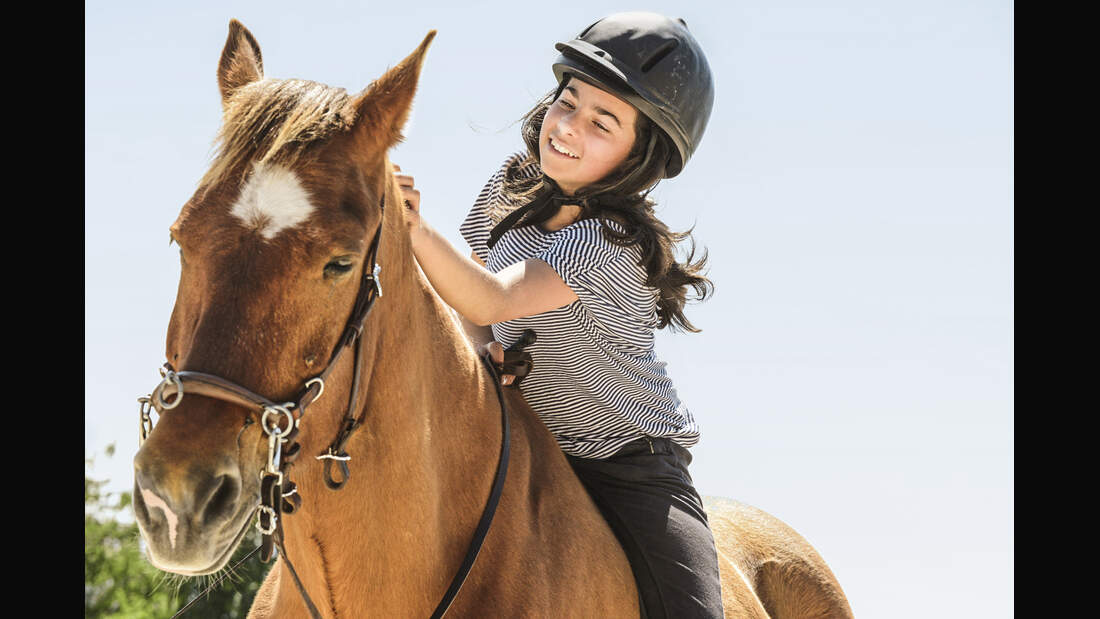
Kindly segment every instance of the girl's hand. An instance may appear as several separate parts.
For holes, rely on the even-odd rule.
[[[535,331],[530,329],[525,329],[518,340],[507,350],[503,350],[501,342],[493,340],[486,344],[479,346],[478,352],[484,357],[487,353],[501,376],[501,385],[517,385],[533,370],[533,358],[529,352],[524,351],[525,347],[529,346],[537,341],[537,335]]]
[[[398,165],[392,164],[396,179],[402,191],[405,209],[405,221],[411,232],[415,233],[420,230],[421,220],[419,211],[420,201],[420,192],[415,188],[413,176],[398,173],[402,169]]]
[[[501,343],[497,341],[492,341],[478,347],[478,354],[484,356],[488,353],[492,362],[497,368],[500,373],[501,384],[506,386],[512,384],[517,376],[503,373],[504,351]]]

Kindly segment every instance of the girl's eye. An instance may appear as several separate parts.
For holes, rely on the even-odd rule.
[[[324,278],[329,279],[338,277],[345,275],[351,271],[354,265],[351,258],[344,257],[333,260],[324,266]]]
[[[568,109],[572,109],[574,108],[573,104],[563,99],[558,100],[562,105]]]
[[[605,132],[609,132],[609,129],[604,126],[604,125],[597,121],[593,121],[593,124],[599,128],[601,130]]]

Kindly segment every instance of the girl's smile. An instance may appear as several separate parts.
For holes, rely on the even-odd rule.
[[[575,159],[580,157],[574,153],[569,149],[554,141],[553,138],[549,138],[549,145],[557,152],[563,154],[568,157]]]

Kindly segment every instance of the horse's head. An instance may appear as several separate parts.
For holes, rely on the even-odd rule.
[[[383,239],[377,261],[389,270],[410,268],[401,202],[385,152],[400,139],[433,30],[413,53],[358,95],[309,81],[264,79],[260,48],[252,34],[234,19],[217,70],[224,115],[216,158],[171,228],[172,240],[180,246],[181,279],[167,334],[166,357],[173,370],[216,376],[276,403],[293,402],[308,380],[325,370],[341,339],[358,296],[364,270],[372,267],[371,244],[377,234]],[[232,400],[185,391],[170,409],[162,409],[159,421],[135,457],[134,509],[154,566],[183,574],[206,574],[222,568],[247,530],[259,500],[260,473],[267,463],[269,442],[256,409]],[[319,453],[336,432],[340,415],[336,413],[303,420],[300,436],[303,453]],[[325,410],[337,410],[351,388],[350,354],[328,378]]]

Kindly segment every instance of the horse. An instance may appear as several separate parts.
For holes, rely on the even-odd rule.
[[[134,511],[153,566],[183,575],[212,574],[225,566],[256,516],[265,540],[264,559],[276,557],[255,598],[248,617],[565,617],[637,617],[641,612],[636,582],[620,544],[575,475],[554,438],[516,389],[503,387],[491,364],[480,357],[451,310],[437,297],[413,258],[400,194],[387,153],[402,137],[433,30],[411,54],[357,94],[306,80],[265,78],[260,47],[250,31],[233,19],[216,71],[224,116],[211,166],[169,230],[182,259],[177,296],[167,329],[164,379],[142,402],[142,443],[134,459]],[[852,617],[837,578],[810,544],[781,521],[749,505],[707,497],[708,516],[717,543],[726,616],[755,618]]]

